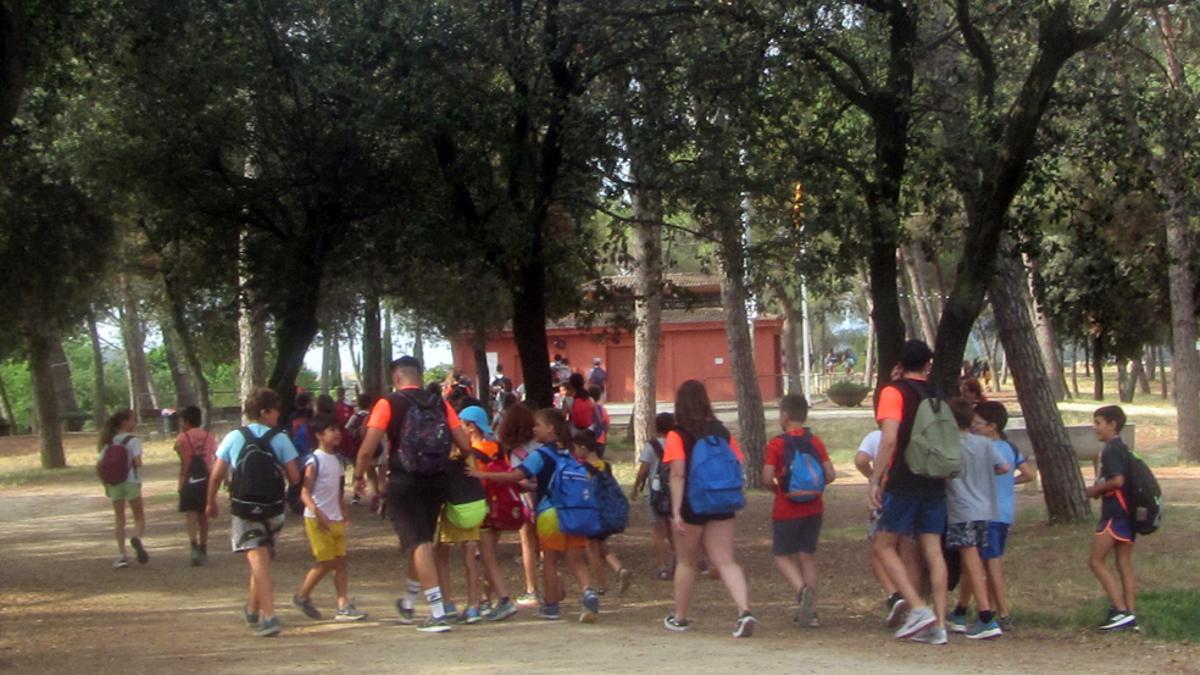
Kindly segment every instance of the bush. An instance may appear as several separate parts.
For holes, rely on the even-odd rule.
[[[870,392],[871,388],[850,380],[842,380],[832,384],[826,392],[830,400],[839,405],[845,407],[854,407],[860,405]]]

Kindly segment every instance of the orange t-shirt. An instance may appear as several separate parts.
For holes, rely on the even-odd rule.
[[[674,431],[667,433],[662,462],[670,463],[676,461],[686,460],[685,445],[682,435]],[[741,463],[745,463],[745,457],[736,438],[732,436],[730,438],[730,446]]]
[[[876,421],[881,422],[885,420],[903,421],[904,411],[904,401],[903,396],[896,384],[892,382],[881,389],[876,411]],[[910,380],[925,381],[924,377],[911,377]]]
[[[477,442],[472,442],[472,449],[475,450],[489,458],[489,460],[493,460],[500,454],[500,448],[497,442],[485,439]],[[476,455],[474,458],[477,470],[483,470],[486,463]]]
[[[391,405],[385,396],[377,401],[372,410],[367,422],[367,428],[372,429],[387,430],[391,420]],[[447,425],[451,430],[459,428],[463,425],[456,412],[450,404],[443,401],[447,419]],[[402,390],[419,390],[421,387],[412,386],[402,388]]]

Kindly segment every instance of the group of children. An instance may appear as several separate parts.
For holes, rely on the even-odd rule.
[[[601,392],[576,396],[562,407],[533,410],[519,403],[509,407],[496,433],[484,408],[468,404],[456,413],[470,441],[470,452],[457,451],[436,533],[438,601],[448,621],[467,624],[508,619],[522,606],[538,605],[537,618],[559,620],[567,592],[558,572],[564,564],[578,587],[582,623],[596,622],[611,570],[618,593],[627,590],[633,576],[605,540],[622,528],[581,531],[560,496],[568,480],[595,480],[592,490],[615,484],[597,419],[577,413],[576,401],[588,402],[598,417]],[[278,634],[270,569],[276,538],[285,520],[284,504],[256,498],[265,488],[244,484],[254,461],[269,461],[279,469],[273,480],[299,485],[306,533],[315,561],[292,598],[292,604],[311,619],[323,618],[312,597],[316,585],[332,571],[336,594],[335,621],[355,621],[367,617],[349,601],[343,421],[325,411],[305,422],[312,451],[301,458],[288,434],[279,432],[280,397],[261,388],[244,403],[248,425],[226,435],[219,445],[202,427],[199,408],[185,408],[175,450],[179,457],[179,510],[186,514],[193,566],[206,565],[209,520],[218,516],[217,492],[230,476],[232,549],[246,553],[251,575],[244,619],[260,637]],[[656,416],[656,438],[640,449],[638,474],[629,496],[636,502],[645,492],[658,580],[674,581],[674,609],[662,623],[671,631],[687,631],[692,586],[705,567],[713,566],[739,610],[733,635],[748,638],[755,627],[745,576],[735,560],[734,525],[741,497],[745,458],[736,441],[717,419],[702,384],[691,380],[679,389],[674,413]],[[962,473],[947,482],[948,510],[942,545],[961,559],[962,581],[957,604],[945,623],[950,631],[981,639],[999,636],[1012,625],[1003,572],[1004,550],[1014,518],[1015,486],[1033,479],[1023,456],[1004,438],[1007,411],[999,402],[949,402],[962,435]],[[803,396],[787,395],[780,401],[780,433],[767,443],[761,468],[763,483],[774,492],[772,553],[778,570],[796,594],[793,622],[816,628],[817,552],[824,510],[823,491],[837,476],[825,445],[807,425],[808,405]],[[1096,435],[1105,442],[1100,481],[1087,494],[1105,500],[1090,565],[1113,602],[1104,629],[1135,626],[1131,530],[1120,491],[1126,468],[1118,435],[1125,419],[1119,407],[1109,406],[1095,412]],[[113,567],[127,567],[124,510],[128,503],[135,517],[135,535],[128,541],[141,564],[150,559],[141,541],[145,524],[140,491],[141,444],[133,434],[137,419],[124,410],[104,424],[100,437],[102,454],[121,451],[129,473],[105,489],[114,506],[119,557]],[[499,562],[498,545],[505,530],[520,534],[526,591],[513,599]],[[888,625],[898,625],[907,606],[872,546],[872,568],[888,596]],[[871,432],[855,455],[855,466],[870,479],[880,432]],[[897,547],[915,584],[922,574],[914,540],[902,538]],[[458,547],[463,567],[462,612],[452,600],[451,555]],[[413,578],[397,610],[411,620],[414,598],[423,587]],[[1115,549],[1121,584],[1109,572],[1104,558]],[[534,577],[539,557],[542,564],[542,593],[539,601]],[[978,619],[970,626],[966,615],[973,600]],[[568,382],[572,395],[585,392],[581,382]],[[725,495],[703,495],[709,488]]]

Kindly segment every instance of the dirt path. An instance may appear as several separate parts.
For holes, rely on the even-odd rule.
[[[955,638],[948,647],[935,648],[891,640],[877,618],[877,592],[861,559],[860,486],[839,486],[827,516],[828,540],[822,547],[821,630],[797,630],[785,618],[789,599],[770,561],[766,500],[756,497],[739,530],[740,556],[750,577],[761,628],[752,640],[731,639],[732,609],[719,582],[705,581],[699,586],[692,634],[670,634],[660,627],[669,605],[670,585],[650,580],[643,509],[634,509],[636,521],[616,547],[638,578],[627,597],[607,599],[600,624],[544,623],[522,615],[503,624],[461,628],[448,635],[428,636],[397,624],[391,607],[402,577],[390,528],[357,509],[351,532],[351,593],[372,617],[360,625],[308,622],[289,606],[279,610],[286,632],[276,640],[253,639],[239,618],[246,573],[243,561],[227,552],[228,519],[215,526],[209,568],[188,568],[186,538],[175,506],[169,466],[148,467],[150,565],[112,570],[111,512],[98,487],[86,480],[3,490],[0,501],[0,668],[54,672],[159,672],[188,669],[210,672],[327,672],[333,668],[349,672],[625,672],[647,670],[664,672],[843,671],[903,673],[931,671],[1200,672],[1200,651],[1193,647],[1152,643],[1134,636],[1048,635],[1022,631],[982,645]],[[293,520],[284,533],[275,573],[277,601],[286,602],[310,561],[301,530]],[[315,599],[322,609],[332,606],[332,588],[323,584]],[[504,551],[510,582],[517,579],[511,542]]]

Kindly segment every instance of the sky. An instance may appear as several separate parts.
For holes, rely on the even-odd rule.
[[[425,364],[426,368],[446,364],[452,364],[453,360],[450,345],[447,341],[439,339],[435,341],[427,340],[424,346],[425,356]],[[306,355],[304,363],[307,368],[315,373],[320,373],[322,356],[322,348],[311,348]],[[394,355],[398,357],[409,353],[412,343],[412,337],[398,333],[394,338]],[[341,349],[341,361],[346,379],[353,379],[350,352],[344,345]]]

